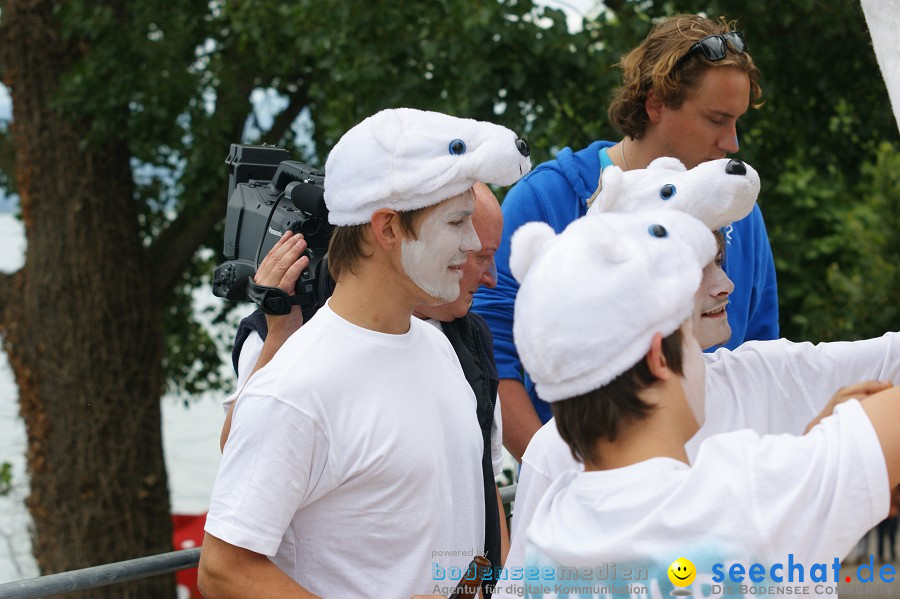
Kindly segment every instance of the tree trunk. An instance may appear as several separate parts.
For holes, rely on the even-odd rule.
[[[160,397],[164,382],[161,358],[163,339],[161,309],[154,293],[154,273],[141,240],[128,151],[124,140],[84,143],[90,124],[54,110],[52,101],[61,79],[83,51],[82,45],[63,39],[51,0],[8,0],[3,3],[0,48],[0,69],[13,97],[13,138],[17,155],[16,177],[28,244],[24,269],[0,282],[7,287],[0,292],[0,330],[16,379],[28,440],[27,462],[32,490],[27,504],[34,520],[33,549],[42,573],[47,574],[172,550],[169,498],[161,439]],[[91,597],[173,597],[174,577],[165,576],[83,593]]]

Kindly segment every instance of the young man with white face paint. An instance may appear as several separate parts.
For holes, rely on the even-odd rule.
[[[439,328],[450,341],[477,400],[476,412],[485,446],[482,458],[485,498],[485,555],[492,563],[492,567],[499,568],[508,553],[509,539],[503,505],[495,481],[502,471],[503,460],[500,421],[501,416],[497,393],[499,379],[494,359],[490,332],[484,320],[469,310],[475,291],[482,285],[490,287],[496,285],[496,269],[493,258],[502,237],[502,213],[497,199],[487,185],[479,181],[473,187],[475,210],[471,220],[482,247],[468,255],[459,284],[459,298],[445,304],[417,306],[414,315]],[[289,336],[302,326],[302,316],[299,305],[288,315],[266,315],[259,310],[241,321],[232,354],[238,381],[237,392],[224,400],[223,407],[227,416],[222,432],[221,447],[227,441],[234,401],[252,373],[266,364],[262,354],[274,354]],[[308,265],[305,242],[288,232],[270,251],[260,265],[254,278],[259,285],[278,287],[289,294],[293,293],[303,268]],[[493,586],[493,582],[484,577],[485,585]]]
[[[436,585],[447,585],[446,572],[465,571],[472,556],[484,547],[484,502],[480,467],[483,443],[475,412],[475,398],[449,342],[437,329],[411,316],[417,304],[440,304],[457,297],[466,254],[481,247],[471,223],[474,181],[508,185],[531,167],[514,133],[495,125],[406,109],[379,112],[350,130],[332,150],[325,167],[325,197],[331,223],[336,225],[329,248],[329,265],[337,283],[333,295],[309,322],[289,337],[268,363],[252,375],[237,400],[207,520],[199,583],[206,596],[297,596],[360,597],[383,591],[397,597],[434,593]]]
[[[471,190],[464,194],[447,200],[430,209],[426,216],[422,217],[418,233],[414,239],[403,239],[401,247],[403,268],[410,279],[431,297],[446,302],[454,301],[460,293],[459,281],[462,277],[462,268],[467,258],[466,252],[479,250],[481,246],[472,224],[471,216],[474,211],[474,197]]]

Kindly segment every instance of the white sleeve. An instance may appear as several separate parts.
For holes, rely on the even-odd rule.
[[[692,470],[701,477],[690,482],[694,488],[712,484],[733,489],[734,503],[747,514],[747,521],[739,525],[744,531],[754,531],[773,560],[783,559],[789,551],[798,563],[818,562],[824,557],[843,557],[854,547],[861,536],[887,516],[890,490],[885,459],[875,431],[858,400],[849,400],[835,408],[835,412],[804,436],[770,435],[760,437],[749,431],[717,436],[705,441]],[[722,506],[710,505],[706,509],[721,512]],[[703,472],[712,472],[717,479],[711,480]]]
[[[527,540],[525,534],[546,491],[560,474],[576,469],[580,469],[581,465],[574,460],[568,447],[559,435],[553,418],[534,435],[523,456],[518,481],[510,531],[510,549],[504,567],[509,571],[519,568],[524,568]],[[494,597],[502,598],[507,596],[498,584]]]
[[[510,548],[504,566],[507,571],[512,572],[519,568],[524,568],[527,543],[525,532],[544,493],[553,481],[536,470],[527,462],[524,455],[518,480],[510,530]],[[497,584],[493,596],[502,599],[514,596],[505,594],[505,589],[509,586]]]
[[[761,434],[782,433],[800,434],[839,388],[865,380],[890,380],[900,385],[900,333],[890,332],[879,338],[850,342],[812,343],[795,343],[785,340],[746,342],[734,351],[721,350],[707,356],[707,420],[701,432],[700,440],[714,434],[749,428]]]
[[[502,422],[501,404],[499,398],[499,394],[495,399],[495,405],[491,433],[491,448],[492,466],[494,477],[497,478],[502,473],[503,467]]]
[[[262,339],[256,331],[252,331],[249,335],[242,346],[238,361],[237,376],[237,383],[235,389],[223,402],[223,408],[226,414],[226,416],[232,404],[240,393],[247,381],[260,356],[264,343]]]
[[[205,530],[223,541],[268,556],[274,556],[297,511],[329,490],[329,478],[324,476],[330,445],[317,418],[271,396],[244,393],[236,407],[229,437],[225,447],[210,501]]]

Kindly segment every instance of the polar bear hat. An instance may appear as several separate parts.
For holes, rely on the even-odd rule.
[[[518,229],[511,238],[510,269],[521,285],[516,297],[513,330],[515,344],[524,367],[534,381],[540,398],[550,402],[563,400],[600,388],[637,363],[649,350],[654,334],[670,335],[692,314],[695,294],[701,282],[703,267],[715,258],[718,246],[708,225],[678,210],[657,209],[623,214],[607,213],[575,220],[558,236],[547,223],[531,222]]]
[[[365,119],[345,133],[330,152],[325,167],[324,197],[329,213],[329,222],[334,225],[353,225],[367,223],[376,210],[388,208],[403,212],[426,207],[463,193],[479,181],[497,185],[511,185],[531,169],[528,145],[512,131],[496,124],[407,108],[383,110]]]
[[[627,212],[666,207],[689,213],[712,229],[718,229],[744,217],[752,210],[760,191],[760,180],[756,171],[749,165],[740,161],[726,158],[702,163],[689,170],[676,158],[662,157],[654,160],[646,168],[624,171],[615,166],[609,166],[602,171],[597,190],[590,201],[589,214],[604,212]]]

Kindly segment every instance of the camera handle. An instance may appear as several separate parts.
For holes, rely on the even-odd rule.
[[[256,284],[251,277],[247,283],[247,295],[250,300],[257,304],[264,313],[272,315],[286,315],[291,312],[293,305],[301,305],[306,301],[299,296],[291,296],[283,290],[277,287],[270,287]]]

